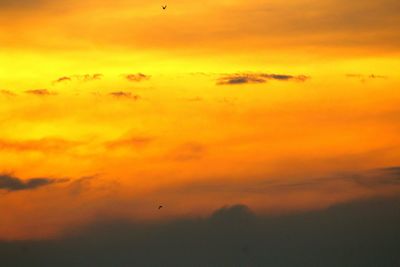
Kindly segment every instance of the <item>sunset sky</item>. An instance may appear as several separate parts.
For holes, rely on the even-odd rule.
[[[243,204],[260,216],[284,215],[323,210],[335,205],[376,197],[392,197],[400,192],[400,1],[396,0],[212,0],[195,1],[179,0],[148,1],[128,0],[0,0],[0,240],[29,240],[57,238],[71,228],[86,225],[101,218],[123,218],[147,224],[185,218],[206,217],[225,205]],[[165,4],[169,5],[165,12],[160,6]]]

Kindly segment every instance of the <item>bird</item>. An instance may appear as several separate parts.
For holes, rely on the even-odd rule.
[[[161,205],[158,207],[159,210],[164,207]]]
[[[161,6],[164,11],[167,7],[167,5],[162,5],[164,6]]]

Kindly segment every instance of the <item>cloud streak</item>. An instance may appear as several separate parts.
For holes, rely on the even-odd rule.
[[[15,96],[17,95],[13,92],[9,90],[3,90],[5,89],[1,90],[0,89],[0,94],[6,96]]]
[[[338,182],[360,187],[369,188],[393,187],[397,185],[400,190],[400,167],[392,167],[390,168],[383,168],[360,172],[350,172],[334,174],[325,177],[290,179],[276,179],[272,178],[268,179],[262,179],[242,181],[238,181],[238,179],[230,179],[228,182],[226,179],[218,178],[209,179],[208,181],[199,181],[180,185],[174,188],[165,188],[160,191],[181,194],[198,194],[213,193],[217,194],[226,193],[253,194],[280,193],[286,193],[294,191],[301,191],[314,190],[320,188],[328,188]]]
[[[170,158],[176,161],[186,161],[197,160],[201,159],[204,155],[206,151],[206,147],[203,144],[195,142],[189,142],[181,145],[171,152]]]
[[[148,145],[155,140],[151,137],[129,137],[127,138],[121,138],[116,140],[110,141],[105,143],[105,146],[109,149],[128,148],[142,148]]]
[[[122,98],[134,100],[136,101],[140,99],[141,97],[138,95],[132,94],[131,92],[119,91],[114,91],[116,92],[112,92],[108,95],[115,97],[116,98]]]
[[[45,1],[43,0],[0,0],[0,10],[3,9],[10,9],[33,8],[41,6]]]
[[[346,74],[346,77],[349,78],[353,78],[358,79],[362,82],[366,82],[368,80],[382,79],[386,79],[389,77],[382,75],[378,75],[372,74],[368,75],[360,74]]]
[[[147,80],[148,80],[152,77],[147,75],[146,75],[142,73],[138,73],[136,74],[128,74],[124,75],[124,78],[129,81],[132,82],[141,82]]]
[[[19,178],[6,174],[0,174],[0,190],[5,190],[9,192],[20,191],[29,190],[33,190],[42,187],[57,183],[65,182],[68,180],[64,179],[60,179],[42,178],[32,178],[27,180],[23,180]]]
[[[93,74],[86,74],[80,75],[64,76],[60,77],[53,81],[53,84],[63,83],[72,81],[74,80],[86,82],[91,81],[101,80],[104,76],[104,75],[100,73],[97,73]]]
[[[39,96],[49,96],[56,95],[56,93],[54,92],[52,92],[46,89],[33,89],[31,90],[26,90],[25,93],[27,94]]]
[[[55,83],[60,83],[67,82],[72,80],[72,78],[67,76],[62,76],[64,77],[61,77],[57,79],[54,81],[52,82]]]
[[[217,85],[231,85],[252,84],[256,84],[265,83],[269,80],[286,81],[294,81],[303,82],[311,78],[304,75],[292,76],[294,75],[277,74],[257,73],[237,73],[235,74],[231,74],[220,77],[217,81]]]
[[[8,150],[20,152],[32,151],[51,152],[56,152],[65,151],[79,144],[79,143],[72,141],[66,140],[59,138],[52,138],[48,137],[48,138],[37,139],[23,140],[0,139],[0,150]]]

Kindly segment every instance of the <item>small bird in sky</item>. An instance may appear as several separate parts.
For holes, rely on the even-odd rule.
[[[164,207],[161,205],[158,207],[159,210]]]
[[[164,10],[166,10],[167,6],[168,5],[163,5],[162,8]]]

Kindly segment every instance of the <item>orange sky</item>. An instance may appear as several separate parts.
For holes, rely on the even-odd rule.
[[[350,2],[342,0],[290,0],[285,2],[272,0],[156,1],[100,0],[94,1],[0,0],[0,203],[3,214],[0,221],[0,239],[40,238],[57,234],[67,227],[87,222],[97,216],[125,216],[139,220],[161,220],[175,217],[204,215],[226,204],[246,204],[260,213],[282,213],[322,208],[337,203],[370,196],[391,194],[398,191],[391,167],[400,165],[400,104],[400,52],[400,3],[396,0],[358,0]],[[160,203],[168,207],[160,213],[156,209]],[[33,182],[35,178],[43,178],[43,184],[37,185]],[[159,6],[169,4],[165,12]]]

